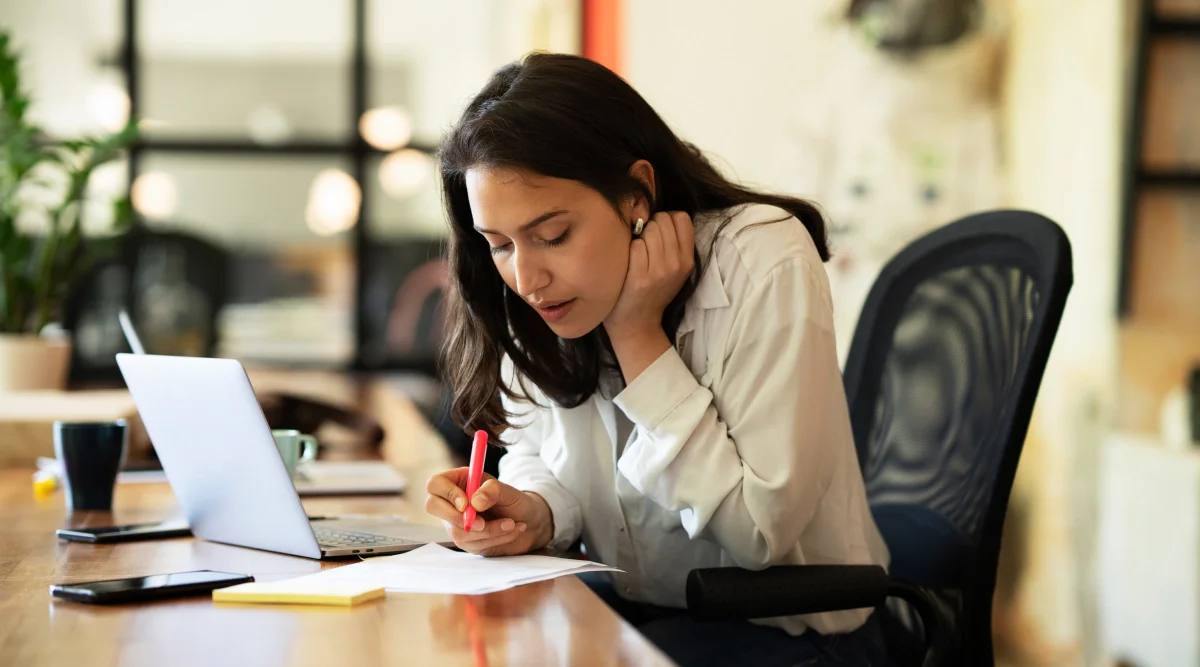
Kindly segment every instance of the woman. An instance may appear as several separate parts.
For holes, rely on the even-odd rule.
[[[466,472],[462,467],[429,479],[427,511],[444,520],[455,543],[468,552],[496,556],[565,548],[581,538],[588,557],[625,570],[609,579],[588,582],[605,600],[680,664],[881,664],[878,626],[865,610],[717,624],[695,624],[685,612],[685,579],[692,568],[734,565],[754,569],[779,564],[846,563],[887,565],[887,551],[869,513],[853,444],[835,348],[829,290],[822,262],[828,258],[823,217],[806,201],[755,192],[729,182],[694,148],[680,140],[628,83],[598,64],[573,56],[536,54],[498,70],[445,138],[440,154],[443,194],[451,224],[449,255],[452,282],[446,366],[456,418],[467,430],[486,429],[507,445],[498,480],[489,477],[470,501],[481,514],[469,534],[462,530]]]

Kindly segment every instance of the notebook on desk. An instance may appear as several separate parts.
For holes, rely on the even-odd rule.
[[[369,495],[400,494],[406,489],[407,482],[403,475],[387,462],[381,461],[330,461],[317,460],[303,463],[298,467],[294,485],[300,496]]]

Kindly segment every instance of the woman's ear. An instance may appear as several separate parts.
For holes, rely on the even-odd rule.
[[[640,193],[631,198],[628,211],[630,222],[639,218],[649,221],[652,211],[652,203],[656,196],[655,174],[652,165],[646,160],[642,159],[637,161],[630,167],[629,174],[644,186],[645,191],[649,193],[649,198]]]

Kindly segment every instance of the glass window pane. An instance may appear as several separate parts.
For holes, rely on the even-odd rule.
[[[391,154],[369,160],[366,169],[367,213],[374,248],[367,261],[363,308],[365,325],[362,359],[367,365],[398,364],[430,367],[444,334],[443,318],[447,271],[444,258],[445,223],[434,165],[429,157],[404,146],[432,147],[494,70],[533,50],[579,53],[580,45],[580,0],[463,0],[453,3],[431,3],[420,0],[369,0],[367,4],[368,92],[369,111],[360,121],[360,131],[368,143]]]
[[[1141,322],[1156,322],[1200,330],[1200,301],[1196,297],[1196,286],[1200,284],[1200,194],[1163,189],[1143,191],[1139,198],[1132,245],[1130,304],[1132,319]]]
[[[325,158],[204,156],[151,153],[145,156],[133,190],[135,208],[153,218],[148,227],[154,232],[180,232],[212,244],[225,253],[229,285],[217,318],[218,355],[257,361],[336,366],[351,362],[354,352],[354,261],[350,235],[361,195],[350,174],[350,160]],[[157,258],[157,281],[176,280],[170,269],[177,256]],[[136,317],[152,318],[151,307],[158,307],[165,319],[169,300],[161,299],[157,306],[147,303]]]
[[[403,365],[433,371],[438,351],[444,339],[444,298],[448,288],[448,272],[444,254],[444,239],[431,237],[412,236],[405,238],[392,238],[374,243],[368,258],[364,296],[364,344],[360,358],[366,366]]]
[[[1171,39],[1162,41],[1152,46],[1147,88],[1143,161],[1146,167],[1164,169],[1187,168],[1200,168],[1200,115],[1196,111],[1200,106],[1200,78],[1194,75],[1200,71],[1200,42]]]
[[[302,3],[280,0],[193,2],[186,0],[155,0],[139,2],[139,23],[141,114],[154,122],[147,128],[147,137],[246,139],[266,144],[309,139],[337,140],[349,138],[352,126],[350,69],[352,4],[343,0],[308,0]]]
[[[368,365],[401,364],[431,367],[444,334],[442,302],[447,276],[443,255],[446,226],[432,156],[409,149],[388,156],[368,159],[366,175],[367,216],[373,249],[367,264],[367,282],[364,296],[365,328],[363,359]]]
[[[447,231],[434,156],[413,150],[404,150],[382,157],[372,157],[367,160],[365,189],[368,195],[368,209],[365,218],[370,221],[370,231],[373,238],[386,239],[406,238],[415,236],[428,237],[443,237]]]
[[[33,100],[29,117],[51,136],[68,137],[120,128],[128,120],[129,102],[123,75],[116,63],[123,36],[120,0],[90,0],[82,3],[69,0],[3,0],[0,4],[0,30],[8,32],[21,58],[23,83]]]
[[[523,0],[464,0],[436,3],[423,0],[368,0],[367,4],[367,44],[370,67],[368,104],[372,107],[400,107],[412,118],[412,142],[431,146],[495,69],[534,49],[578,54],[580,47],[580,0],[544,0],[536,3]]]

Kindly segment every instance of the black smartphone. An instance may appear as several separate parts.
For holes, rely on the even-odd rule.
[[[98,604],[108,604],[145,601],[199,595],[221,588],[254,581],[253,576],[205,570],[71,584],[52,585],[49,590],[52,596],[69,601]]]
[[[71,529],[57,529],[56,534],[59,538],[71,541],[94,543],[113,543],[138,540],[159,539],[190,536],[191,532],[185,522],[179,521],[168,522]]]

